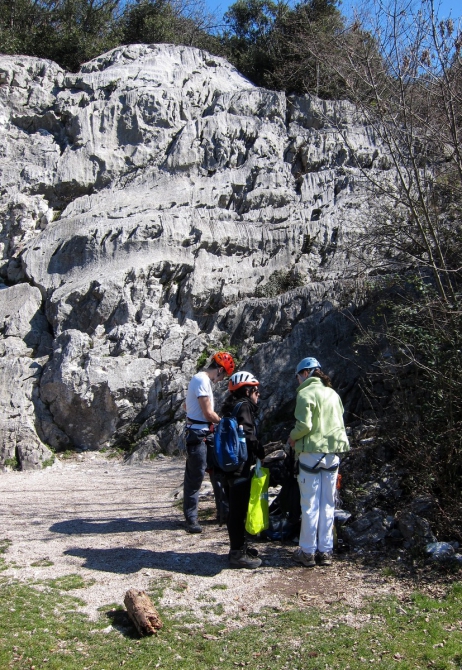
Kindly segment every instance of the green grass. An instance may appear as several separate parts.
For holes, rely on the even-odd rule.
[[[214,506],[210,506],[208,507],[204,507],[199,509],[198,512],[198,519],[201,520],[208,520],[213,519],[215,518],[217,514],[216,507]]]
[[[12,541],[6,538],[2,538],[4,539],[0,539],[0,572],[5,570],[9,567],[5,561],[5,560],[2,555],[6,552],[7,548],[11,545]]]
[[[9,546],[13,543],[12,542],[11,540],[7,538],[2,538],[4,539],[0,539],[0,554],[4,554]]]
[[[75,574],[68,574],[54,579],[50,579],[43,582],[50,587],[54,589],[58,589],[63,591],[67,591],[75,589],[81,589],[91,585],[96,582],[94,579],[86,581],[79,575]]]
[[[264,670],[355,670],[370,666],[382,669],[416,670],[430,668],[438,670],[459,669],[462,665],[462,584],[458,583],[452,586],[447,597],[439,600],[417,594],[403,603],[391,598],[376,600],[357,610],[338,605],[326,610],[307,608],[267,609],[256,617],[253,623],[230,632],[228,628],[240,614],[236,614],[220,626],[202,625],[185,610],[163,609],[158,605],[162,590],[169,582],[165,579],[151,595],[164,622],[164,627],[157,636],[139,639],[125,612],[116,604],[103,608],[97,621],[90,621],[77,610],[81,601],[55,586],[14,582],[0,577],[0,668],[58,670],[111,670],[118,668],[141,670],[158,667],[168,670],[234,670],[238,666]],[[107,633],[110,622],[116,628]]]
[[[62,459],[71,459],[76,457],[76,452],[68,449],[68,450],[63,451],[58,453],[58,457]]]
[[[49,567],[53,565],[55,563],[47,558],[42,558],[44,559],[39,559],[31,564],[32,567]]]
[[[43,461],[42,462],[42,469],[44,469],[53,465],[55,461],[55,456],[53,453],[49,458]]]

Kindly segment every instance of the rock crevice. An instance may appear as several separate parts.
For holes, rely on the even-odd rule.
[[[312,96],[292,97],[255,87],[224,60],[197,49],[167,45],[135,45],[118,48],[84,65],[78,74],[66,73],[50,61],[18,56],[0,56],[0,123],[5,139],[0,170],[1,264],[0,308],[3,393],[0,403],[0,424],[4,437],[0,462],[8,464],[19,458],[21,467],[38,467],[51,456],[48,447],[92,449],[132,440],[147,428],[155,431],[156,445],[167,451],[174,451],[183,416],[182,404],[187,383],[205,351],[229,347],[262,381],[261,418],[286,412],[294,395],[292,370],[297,358],[315,354],[343,388],[351,388],[357,373],[345,361],[355,327],[336,310],[347,282],[358,274],[351,252],[357,231],[369,217],[366,171],[375,179],[389,170],[386,152],[361,115],[350,103],[321,101]]]

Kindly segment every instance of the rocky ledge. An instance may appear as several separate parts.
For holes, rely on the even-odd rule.
[[[310,96],[294,97],[255,87],[224,60],[197,49],[167,45],[137,45],[118,48],[84,65],[77,74],[66,73],[52,62],[28,57],[0,56],[0,122],[3,137],[0,172],[1,260],[0,463],[34,469],[50,461],[52,450],[102,448],[109,445],[140,442],[151,449],[173,452],[182,425],[184,392],[190,377],[213,347],[231,348],[245,368],[250,368],[262,382],[261,413],[268,435],[289,417],[294,394],[293,366],[302,355],[317,355],[334,379],[350,413],[359,411],[361,400],[355,382],[357,373],[347,361],[355,325],[336,308],[354,300],[359,273],[356,233],[369,220],[368,175],[379,178],[390,173],[387,153],[355,108],[347,102],[325,102]]]

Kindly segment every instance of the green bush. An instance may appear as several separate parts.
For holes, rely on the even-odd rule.
[[[255,292],[256,297],[272,298],[282,294],[290,290],[303,286],[304,282],[301,276],[296,274],[291,270],[286,272],[283,270],[278,270],[271,274],[268,280],[265,284],[258,286]]]
[[[375,325],[364,332],[361,341],[375,350],[377,359],[374,369],[368,376],[371,403],[377,408],[381,405],[380,428],[380,441],[388,447],[406,473],[404,480],[408,495],[413,496],[429,496],[434,502],[436,528],[443,534],[462,539],[462,510],[461,501],[462,479],[462,325],[461,296],[457,295],[457,302],[450,305],[442,300],[438,292],[421,278],[395,285],[393,294],[375,295]],[[390,392],[379,398],[373,391],[379,384]]]

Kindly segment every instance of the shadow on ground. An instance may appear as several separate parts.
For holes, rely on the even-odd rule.
[[[65,555],[75,556],[86,560],[82,567],[93,570],[123,574],[133,574],[142,569],[156,569],[185,574],[193,574],[199,576],[213,576],[219,574],[227,565],[227,556],[202,551],[193,554],[187,553],[180,553],[173,551],[158,552],[149,550],[125,547],[120,548],[98,549],[76,547],[65,551]]]
[[[152,531],[175,530],[182,526],[183,524],[173,519],[151,519],[143,521],[127,518],[113,518],[105,520],[93,519],[76,519],[59,522],[52,525],[49,530],[56,533],[74,535],[97,534],[109,534]]]
[[[139,639],[140,636],[136,628],[125,610],[117,609],[112,609],[104,613],[111,623],[112,627],[116,629],[122,635],[130,639]]]

